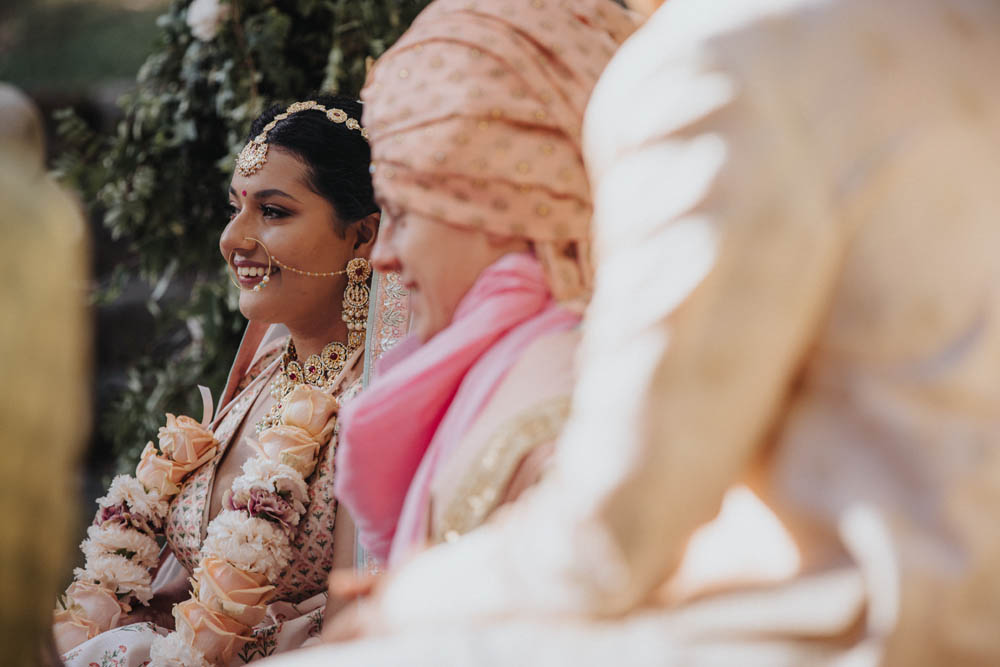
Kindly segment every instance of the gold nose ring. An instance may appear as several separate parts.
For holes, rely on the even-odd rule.
[[[268,259],[268,265],[266,273],[260,282],[253,287],[253,291],[258,292],[264,287],[266,287],[270,279],[270,275],[272,266],[272,258],[270,253],[265,244],[258,239],[251,237],[244,237],[244,240],[251,240],[263,248]],[[231,281],[239,289],[244,289],[238,280],[238,276],[235,275],[235,270],[232,259],[235,252],[235,248],[230,254],[228,264],[229,274]]]

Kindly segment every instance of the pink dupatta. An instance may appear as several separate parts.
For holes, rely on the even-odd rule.
[[[424,344],[411,336],[384,355],[371,387],[342,410],[335,494],[349,510],[359,531],[360,542],[380,560],[395,563],[426,539],[429,489],[439,461],[446,460],[526,346],[542,335],[566,330],[578,324],[579,316],[553,300],[542,266],[533,255],[511,253],[484,270],[460,304],[450,325]]]

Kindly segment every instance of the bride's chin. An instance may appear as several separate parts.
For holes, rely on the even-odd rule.
[[[270,323],[274,323],[281,320],[276,317],[278,309],[277,304],[270,294],[264,294],[256,293],[250,290],[240,292],[239,305],[239,310],[245,318],[251,321],[256,321]]]

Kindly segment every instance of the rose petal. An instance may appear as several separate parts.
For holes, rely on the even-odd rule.
[[[57,649],[60,654],[66,653],[85,641],[99,634],[100,630],[96,624],[80,614],[67,610],[61,610],[54,614],[53,636]]]
[[[300,428],[306,431],[314,438],[319,436],[336,413],[339,406],[337,399],[327,392],[305,385],[298,385],[284,399],[284,406],[281,413],[282,424]]]
[[[66,595],[73,607],[79,607],[81,611],[75,612],[83,616],[97,627],[98,632],[103,632],[117,626],[119,620],[123,611],[116,596],[109,590],[101,586],[84,582],[76,581],[66,590]]]
[[[178,629],[193,646],[203,654],[208,661],[216,664],[228,662],[243,643],[252,639],[247,633],[249,627],[242,624],[223,613],[214,611],[195,599],[190,599],[173,607]],[[181,626],[186,626],[183,631]]]
[[[208,453],[214,453],[217,444],[211,431],[203,427],[200,423],[189,417],[183,416],[176,417],[168,412],[166,425],[160,428],[158,434],[159,448],[166,457],[183,466],[189,466],[203,460]]]

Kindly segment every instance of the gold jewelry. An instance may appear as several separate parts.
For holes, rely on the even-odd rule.
[[[250,237],[244,237],[244,240],[252,240],[263,248],[268,258],[268,266],[267,273],[259,283],[253,287],[253,291],[260,291],[269,284],[272,262],[283,269],[302,275],[312,277],[333,277],[347,273],[350,269],[350,262],[347,268],[338,271],[326,272],[315,272],[302,270],[288,265],[283,262],[276,257],[272,256],[265,244],[256,238]],[[234,249],[229,258],[229,271],[230,278],[234,285],[241,289],[242,287],[233,275],[232,266],[232,259],[235,249]]]
[[[347,273],[347,269],[330,272],[313,272],[301,270],[290,266],[282,262],[276,258],[274,258],[275,263],[282,268],[298,274],[313,277],[333,277]]]
[[[281,371],[269,388],[274,401],[269,411],[256,425],[256,433],[258,434],[281,423],[281,413],[285,397],[298,385],[305,384],[322,388],[331,382],[343,368],[347,355],[340,355],[339,364],[332,363],[336,355],[331,355],[331,362],[326,362],[328,350],[343,347],[342,343],[331,343],[324,347],[321,360],[320,355],[310,355],[304,363],[300,363],[293,341],[289,339],[281,360]]]
[[[366,334],[369,296],[370,292],[367,281],[371,273],[371,265],[366,258],[354,258],[348,262],[347,267],[338,273],[348,274],[348,284],[345,290],[342,305],[342,317],[348,328],[348,344],[335,341],[327,344],[318,355],[310,355],[304,362],[300,362],[293,342],[289,339],[281,363],[281,371],[270,387],[274,402],[268,413],[256,425],[257,435],[274,426],[280,424],[284,398],[299,384],[307,384],[324,389],[333,382],[343,370],[349,355],[364,344]]]
[[[306,110],[315,110],[324,112],[327,118],[334,123],[343,124],[350,130],[357,130],[366,141],[368,141],[368,130],[362,127],[358,120],[349,116],[344,110],[337,108],[328,108],[313,100],[294,103],[288,106],[285,111],[276,115],[273,120],[266,124],[260,133],[246,144],[240,153],[236,161],[236,168],[241,175],[248,177],[263,167],[266,162],[269,145],[267,141],[267,135],[275,127],[278,122],[287,118],[291,115]]]
[[[257,435],[281,423],[281,413],[285,397],[298,385],[306,384],[320,388],[325,388],[335,380],[344,368],[349,352],[349,347],[340,342],[331,342],[325,346],[319,355],[312,354],[303,362],[299,361],[293,341],[290,338],[281,361],[281,371],[269,388],[274,401],[268,413],[255,425]],[[364,331],[361,333],[363,345]]]
[[[269,283],[272,264],[272,258],[266,246],[258,239],[250,237],[244,237],[244,240],[252,240],[263,248],[268,258],[268,264],[267,271],[260,282],[252,288],[258,292]],[[237,288],[243,289],[238,280],[233,274],[233,265],[232,258],[235,253],[235,248],[230,254],[227,269],[230,279]]]
[[[366,258],[356,257],[347,264],[348,285],[345,289],[342,304],[342,318],[348,329],[348,348],[352,351],[363,344],[368,316],[368,308],[370,292],[367,281],[371,273],[371,265]]]

